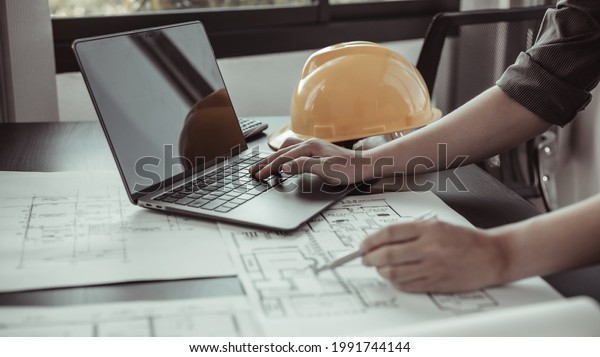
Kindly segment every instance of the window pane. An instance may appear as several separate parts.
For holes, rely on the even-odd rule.
[[[404,1],[402,0],[329,0],[329,3],[332,4],[345,4],[360,3],[379,2],[391,2]]]
[[[223,8],[257,6],[287,6],[304,5],[312,3],[312,0],[49,0],[51,15],[59,17],[73,17],[92,16],[113,15],[152,11],[163,11],[187,9],[210,8]]]

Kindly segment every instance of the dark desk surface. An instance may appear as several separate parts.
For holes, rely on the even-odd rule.
[[[101,129],[97,123],[82,122],[78,123],[58,123],[0,124],[0,171],[49,171],[92,170],[117,170]],[[169,281],[130,283],[0,294],[0,305],[61,305],[136,300],[156,300],[244,294],[237,277],[225,278],[193,279]],[[472,165],[456,170],[456,175],[468,190],[461,193],[451,182],[449,173],[443,172],[421,176],[435,184],[433,191],[451,207],[478,227],[487,228],[519,221],[539,214],[536,208],[477,167]],[[600,265],[555,275],[545,278],[564,296],[589,295],[600,301]],[[272,117],[264,119],[273,131],[284,122],[283,118]],[[249,142],[250,146],[260,145],[266,151],[266,136],[262,135]]]

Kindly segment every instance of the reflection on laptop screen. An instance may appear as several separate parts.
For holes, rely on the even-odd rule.
[[[233,150],[245,150],[245,141],[204,29],[198,22],[173,27],[80,42],[76,44],[77,53],[98,111],[101,116],[129,190],[133,194],[198,166],[217,157],[230,155]]]

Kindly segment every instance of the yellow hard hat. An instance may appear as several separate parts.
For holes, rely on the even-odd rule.
[[[277,150],[288,137],[304,139],[315,137],[332,142],[340,142],[406,130],[424,126],[440,118],[442,112],[432,107],[428,90],[420,73],[408,60],[387,48],[371,42],[358,41],[338,44],[324,48],[311,55],[304,66],[301,78],[293,94],[291,105],[291,123],[269,135],[269,145]]]

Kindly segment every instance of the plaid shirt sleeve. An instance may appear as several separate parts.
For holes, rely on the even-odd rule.
[[[544,18],[535,44],[526,52],[521,53],[514,64],[510,66],[496,83],[507,95],[544,120],[552,124],[563,126],[573,120],[577,113],[585,108],[591,99],[591,91],[600,81],[600,0],[564,0],[558,2],[556,8],[548,10]]]

